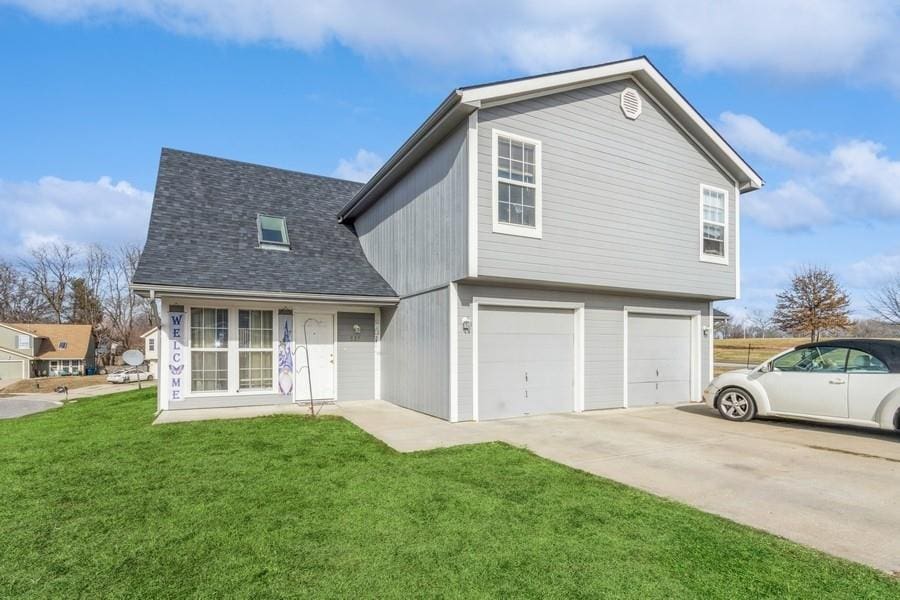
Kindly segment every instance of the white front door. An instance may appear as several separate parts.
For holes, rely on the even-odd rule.
[[[777,413],[827,417],[848,418],[848,379],[845,367],[848,352],[847,348],[813,347],[793,351],[774,360],[772,370],[761,375],[757,381],[765,388],[772,411]]]
[[[309,400],[311,388],[313,400],[334,399],[335,350],[334,341],[334,316],[330,314],[318,314],[296,313],[294,317],[295,367],[295,399],[299,401]]]

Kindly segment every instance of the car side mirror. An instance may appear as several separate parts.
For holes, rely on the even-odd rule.
[[[762,366],[759,371],[761,373],[768,373],[772,371],[773,369],[773,363],[770,361],[762,365]]]

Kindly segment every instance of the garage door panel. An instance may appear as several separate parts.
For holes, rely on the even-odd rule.
[[[635,382],[650,381],[660,381],[689,378],[690,370],[690,356],[682,358],[664,358],[656,360],[651,359],[631,360],[629,364],[629,381]]]
[[[503,334],[520,334],[542,333],[557,334],[561,332],[571,333],[574,327],[572,316],[572,311],[547,309],[535,309],[504,307],[480,307],[480,315],[489,317],[480,321],[480,334],[498,333]],[[533,319],[523,318],[523,314],[529,313],[539,315]]]
[[[626,357],[628,368],[628,406],[640,406],[683,403],[691,400],[692,352],[692,339],[691,318],[687,316],[630,314],[628,318],[628,352]]]
[[[0,380],[7,381],[18,380],[22,378],[23,368],[23,361],[0,361]]]
[[[478,352],[479,360],[479,419],[489,419],[574,410],[574,311],[507,307],[480,307],[479,312]]]

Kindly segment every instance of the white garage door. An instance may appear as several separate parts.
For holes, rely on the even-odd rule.
[[[662,404],[675,404],[691,401],[691,318],[686,316],[631,314],[628,318],[628,407]]]
[[[484,420],[574,410],[574,315],[572,310],[541,309],[485,306],[479,309],[478,324],[478,418]]]
[[[23,361],[0,361],[0,381],[5,381],[18,380],[22,378],[23,366]]]

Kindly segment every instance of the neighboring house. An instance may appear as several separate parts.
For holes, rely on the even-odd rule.
[[[95,339],[90,325],[70,324],[0,324],[0,379],[18,379],[42,376],[75,375],[83,375],[90,369],[95,368]]]
[[[134,291],[161,302],[159,409],[332,399],[351,400],[381,399],[451,421],[481,420],[530,414],[697,401],[712,374],[712,302],[739,296],[739,195],[760,188],[761,179],[646,58],[454,90],[365,185],[172,150],[163,150],[146,246],[133,280]]]
[[[727,326],[731,318],[731,315],[718,309],[713,309],[714,330],[714,334],[717,339],[721,339],[724,338],[725,333],[722,328]]]
[[[158,327],[154,327],[140,336],[144,343],[144,355],[145,361],[148,367],[148,371],[157,379],[159,378],[158,363],[159,353],[158,349],[159,337],[159,331]]]

